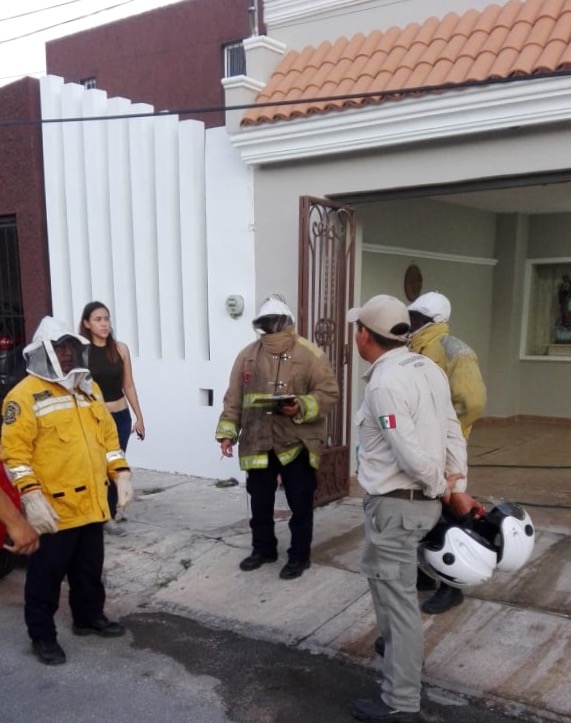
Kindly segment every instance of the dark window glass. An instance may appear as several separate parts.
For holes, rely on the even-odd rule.
[[[242,42],[236,42],[224,46],[224,65],[225,77],[231,77],[246,74],[246,63],[244,47]]]

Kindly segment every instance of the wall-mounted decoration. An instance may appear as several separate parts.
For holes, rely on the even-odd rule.
[[[571,362],[571,257],[547,259],[532,259],[527,262],[524,296],[524,312],[522,320],[521,358],[533,359],[549,357],[559,359],[566,358]]]
[[[414,301],[421,293],[423,282],[423,277],[419,267],[413,263],[406,270],[404,278],[404,289],[406,298],[410,302]]]

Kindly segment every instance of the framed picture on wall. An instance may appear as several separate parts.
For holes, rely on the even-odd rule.
[[[525,279],[520,358],[525,359],[536,359],[544,361],[547,359],[571,361],[571,257],[564,258],[532,259],[527,261]]]

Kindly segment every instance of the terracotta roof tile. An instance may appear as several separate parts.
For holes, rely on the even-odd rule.
[[[257,107],[248,110],[242,121],[243,125],[273,122],[398,99],[413,93],[434,92],[433,87],[452,86],[516,76],[532,76],[538,73],[554,73],[571,68],[571,0],[511,0],[503,5],[493,4],[481,11],[473,9],[460,15],[452,12],[441,18],[431,17],[422,23],[410,23],[405,28],[391,27],[386,30],[377,29],[367,35],[360,33],[350,38],[340,37],[333,42],[323,42],[317,48],[309,47],[287,53],[265,87],[258,95],[257,103],[293,101],[291,105],[285,104],[267,108]],[[348,96],[368,94],[360,98],[339,97],[332,100],[322,100],[330,96]]]
[[[460,17],[457,25],[454,31],[454,35],[462,36],[469,39],[475,29],[475,26],[480,16],[477,10],[470,10]]]
[[[474,27],[474,32],[482,30],[488,34],[497,26],[497,22],[501,7],[495,4],[489,6],[482,11],[479,16]]]

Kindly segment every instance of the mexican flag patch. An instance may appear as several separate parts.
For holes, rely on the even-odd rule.
[[[396,419],[395,415],[385,415],[379,417],[379,421],[381,428],[385,430],[388,429],[396,429]]]

